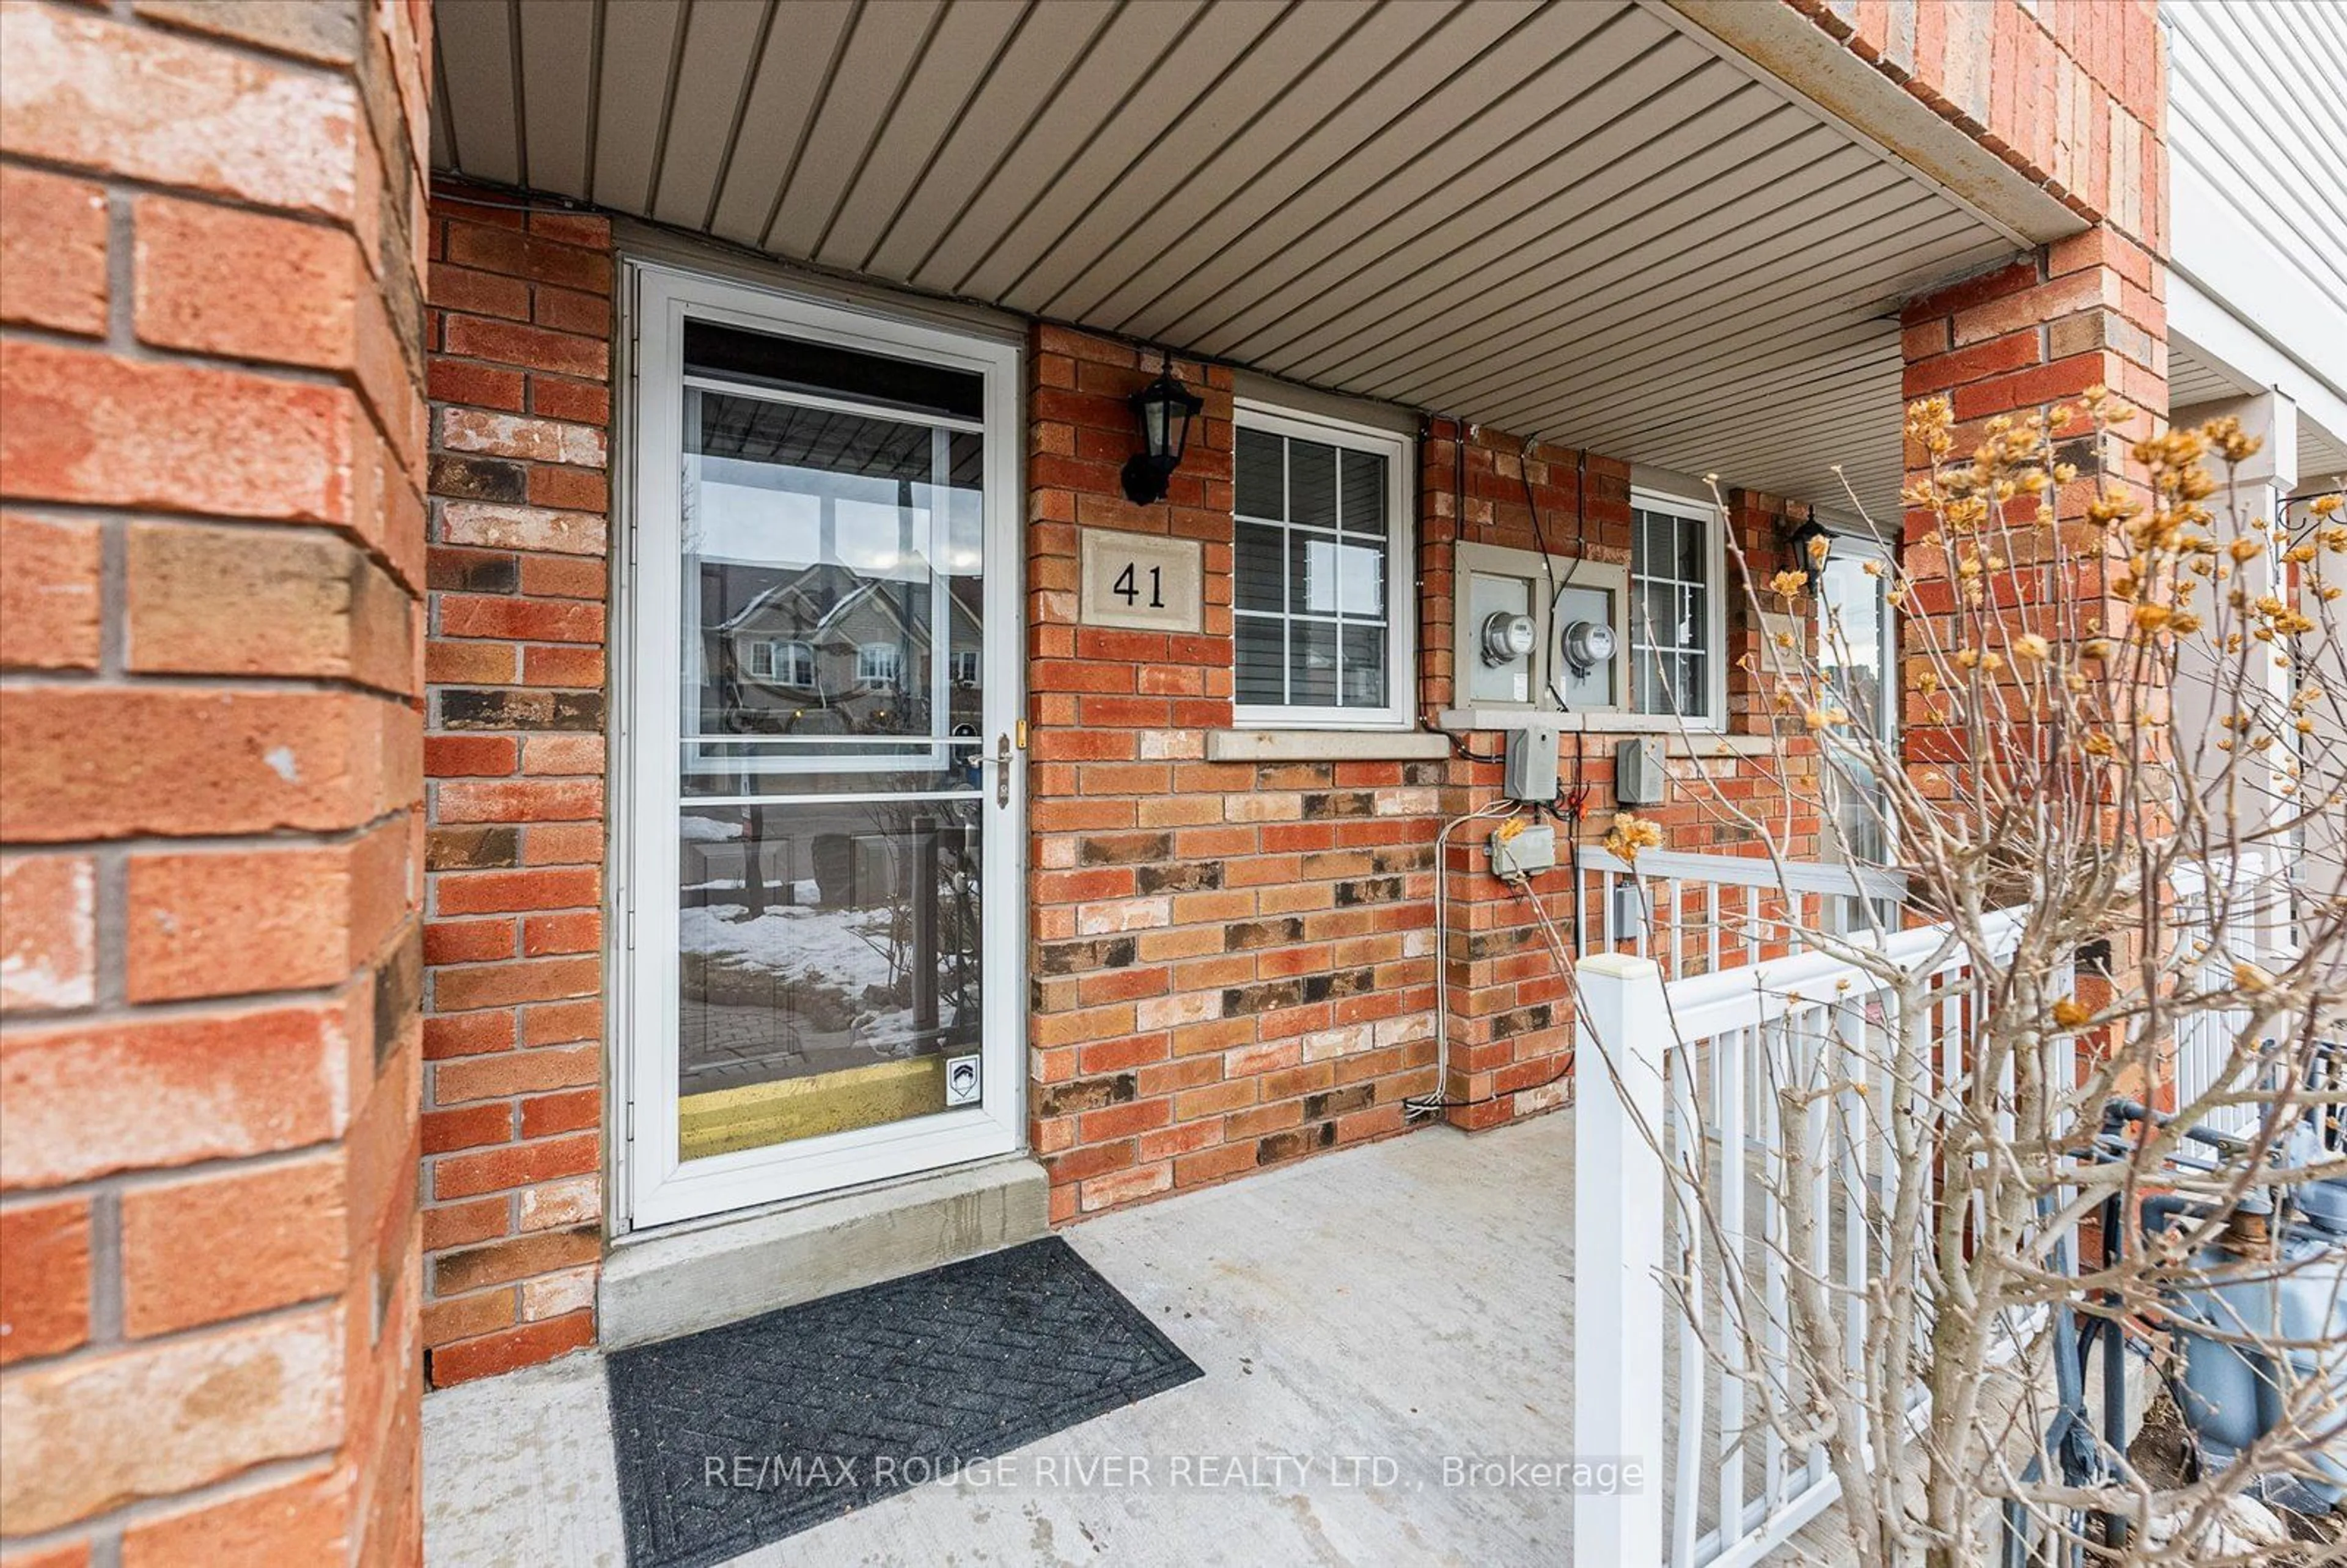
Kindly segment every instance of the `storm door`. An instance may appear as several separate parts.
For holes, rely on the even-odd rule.
[[[630,570],[627,929],[632,1092],[625,1160],[635,1225],[806,1194],[1007,1152],[1018,1144],[1018,842],[1015,488],[1016,345],[647,267],[635,271],[636,523]]]

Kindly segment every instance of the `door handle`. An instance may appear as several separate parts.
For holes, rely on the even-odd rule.
[[[996,801],[999,808],[1008,808],[1010,797],[1010,778],[1012,764],[1012,741],[1009,731],[999,734],[996,759],[997,768]]]

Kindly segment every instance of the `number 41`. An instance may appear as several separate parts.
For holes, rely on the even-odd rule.
[[[1136,605],[1142,593],[1136,580],[1137,564],[1129,561],[1113,583],[1112,591],[1122,597],[1129,606]],[[1162,587],[1162,567],[1151,567],[1148,573],[1150,584],[1148,609],[1164,609]]]

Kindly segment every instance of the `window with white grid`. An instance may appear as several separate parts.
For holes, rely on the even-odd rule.
[[[1707,726],[1719,723],[1722,700],[1722,549],[1717,516],[1709,508],[1634,492],[1630,620],[1630,668],[1632,707],[1639,713],[1677,717]]]
[[[1235,694],[1238,720],[1245,723],[1387,726],[1409,723],[1409,629],[1404,612],[1409,569],[1402,557],[1409,443],[1397,436],[1240,405],[1237,411],[1235,501]]]

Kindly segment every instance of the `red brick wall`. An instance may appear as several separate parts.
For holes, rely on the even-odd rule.
[[[1402,1098],[1431,1085],[1430,845],[1446,770],[1441,763],[1243,764],[1205,761],[1205,733],[1231,725],[1232,426],[1229,372],[1177,362],[1174,373],[1208,402],[1164,503],[1137,507],[1122,498],[1117,475],[1135,439],[1127,397],[1156,373],[1131,345],[1043,325],[1030,342],[1029,643],[1032,1035],[1030,1138],[1051,1173],[1056,1221],[1213,1181],[1331,1145],[1399,1130]],[[1076,613],[1080,530],[1090,526],[1197,538],[1204,542],[1205,620],[1201,636],[1174,636],[1080,626]]]
[[[1054,1219],[1065,1220],[1404,1129],[1403,1099],[1434,1088],[1434,846],[1442,821],[1496,798],[1499,765],[1459,760],[1241,764],[1206,762],[1206,732],[1231,727],[1232,447],[1228,372],[1175,363],[1208,406],[1164,503],[1142,508],[1122,498],[1117,475],[1135,439],[1126,398],[1156,371],[1132,345],[1048,325],[1032,338],[1029,480],[1032,1040],[1030,1137],[1052,1174]],[[1434,419],[1419,443],[1420,702],[1429,715],[1450,704],[1452,560],[1459,539],[1628,559],[1629,468],[1623,461],[1543,446],[1528,459],[1540,529],[1526,501],[1522,441]],[[1564,981],[1522,900],[1487,875],[1481,838],[1460,833],[1450,854],[1452,1122],[1484,1128],[1567,1102],[1571,1021]],[[1088,526],[1196,538],[1205,544],[1205,627],[1197,638],[1092,628],[1077,623],[1079,539]],[[1673,847],[1711,849],[1741,839],[1685,784],[1658,817]],[[1612,734],[1581,737],[1593,838],[1611,823]],[[1757,497],[1736,513],[1747,549],[1772,560],[1781,505]],[[1567,918],[1568,875],[1534,879],[1555,919]],[[1751,767],[1733,760],[1674,764],[1733,779]],[[1816,853],[1814,813],[1791,852]],[[1501,737],[1480,733],[1470,748],[1489,754]],[[1768,722],[1740,709],[1733,728]]]
[[[2138,411],[2104,440],[2106,484],[2149,497],[2127,444],[2168,423],[2165,268],[2157,257],[2106,225],[1909,302],[1902,314],[1909,397],[1946,396],[1954,417],[1954,451],[1960,457],[1976,448],[1991,420],[2013,415],[2045,415],[2058,403],[2080,409],[2082,394],[2099,385],[2117,394]],[[2054,519],[2065,543],[2065,563],[2016,561],[2020,620],[2056,642],[2076,640],[2072,627],[2125,628],[2129,608],[2111,589],[2126,572],[2124,544],[2086,518],[2096,492],[2094,437],[2083,416],[2071,427],[2062,455],[2086,477],[2053,489]],[[1920,678],[1933,666],[1925,624],[1936,623],[1942,651],[1973,641],[1952,623],[1963,614],[1947,553],[1931,539],[1937,523],[1928,510],[1908,511],[1906,568],[1916,579],[1907,619],[1904,750],[1910,772],[1933,794],[1952,796],[1970,759],[1970,739],[1955,725],[1948,697],[1923,692]],[[2109,972],[2100,977],[2079,972],[2080,999],[2091,1007],[2139,980],[2140,946],[2128,932],[2114,933]],[[1928,474],[1928,456],[1911,438],[1906,454],[1911,480]],[[2078,607],[2074,617],[2033,617],[2031,607],[2060,603]],[[2144,718],[2159,726],[2168,716],[2146,697]],[[2173,1088],[2152,1083],[2138,1091],[2157,1103]],[[2104,1045],[2116,1048],[2121,1032],[2114,1025]]]
[[[415,1148],[420,623],[424,566],[420,270],[430,10],[421,4],[351,0],[307,6],[5,6],[0,18],[0,1083],[6,1125],[0,1163],[0,1523],[14,1563],[413,1562],[418,1558]]]
[[[1901,314],[1907,397],[1946,396],[1952,406],[1956,453],[1972,452],[1993,417],[2045,411],[2099,384],[2141,411],[2127,428],[2137,436],[2164,425],[2168,412],[2164,267],[2144,249],[2105,226],[1909,302]],[[1912,614],[1947,616],[1957,607],[1940,551],[1918,544],[1936,528],[1931,513],[1909,512],[1907,567],[1920,579]],[[1934,727],[1941,709],[1917,691],[1907,696],[1906,747],[1910,764],[1962,762],[1962,737]],[[2088,550],[2072,581],[2037,583],[2042,603],[2102,598],[2104,626],[2120,625],[2125,609],[2106,594],[2120,562],[2115,557],[2097,571]],[[2054,497],[2058,522],[2081,528],[2093,491],[2093,446],[2082,445],[2067,455],[2087,475]],[[2123,481],[2132,466],[2122,444],[2115,439],[2102,455],[2113,476]],[[1911,438],[1907,457],[1911,477],[1927,473],[1928,459]],[[1922,647],[1911,635],[1908,653],[1921,674]],[[2082,444],[2090,439],[2082,419],[2074,435]]]
[[[445,186],[433,193],[429,282],[432,415],[430,444],[429,821],[424,1150],[425,1337],[432,1382],[440,1386],[540,1360],[590,1342],[602,1232],[602,968],[608,476],[612,268],[608,219],[547,207],[526,210],[507,196]]]
[[[1542,443],[1528,451],[1517,436],[1437,418],[1422,441],[1419,519],[1424,702],[1430,711],[1451,705],[1455,544],[1482,543],[1627,565],[1631,558],[1630,466],[1622,461]],[[1490,876],[1483,833],[1455,833],[1448,860],[1451,1040],[1446,1087],[1454,1124],[1482,1129],[1568,1102],[1573,1038],[1570,990],[1534,916],[1522,897]],[[1676,757],[1665,765],[1673,782],[1666,803],[1636,810],[1663,829],[1665,848],[1693,853],[1762,853],[1760,837],[1722,808],[1764,802],[1781,853],[1800,860],[1820,856],[1818,781],[1813,747],[1786,735],[1764,756]],[[1729,659],[1727,733],[1765,736],[1780,728],[1744,658],[1758,651],[1759,636],[1732,555],[1724,579]],[[1624,734],[1603,730],[1565,735],[1559,774],[1563,790],[1585,789],[1579,842],[1601,840],[1614,818],[1614,750]],[[1749,492],[1729,491],[1727,524],[1756,580],[1764,581],[1784,560],[1783,537],[1793,524],[1786,502]],[[1598,911],[1579,907],[1569,872],[1560,868],[1530,883],[1569,945],[1576,918],[1592,922],[1591,947],[1603,927]],[[1501,767],[1495,763],[1454,762],[1446,814],[1470,811],[1498,798]],[[1476,754],[1497,756],[1505,737],[1486,732],[1464,737]],[[1560,859],[1566,859],[1567,835],[1559,825]]]
[[[1782,0],[2089,221],[2108,222],[2159,252],[2167,248],[2165,143],[2167,63],[2154,0]]]

